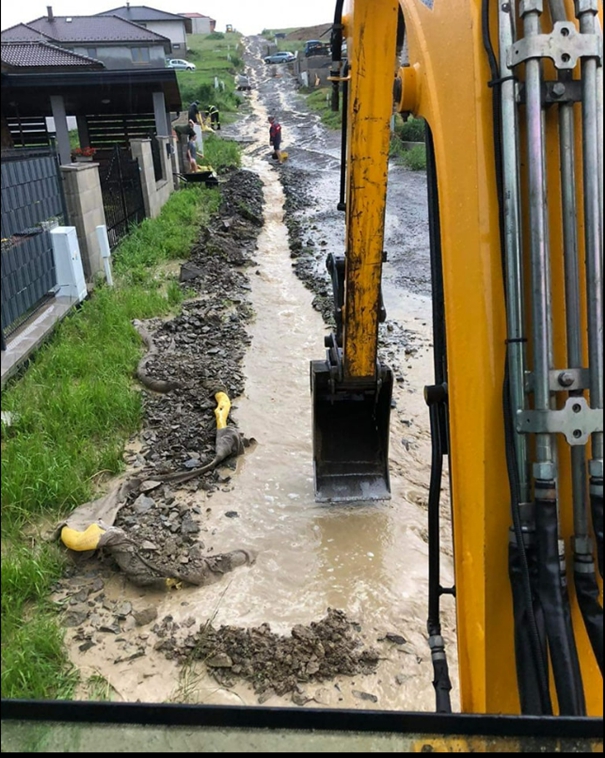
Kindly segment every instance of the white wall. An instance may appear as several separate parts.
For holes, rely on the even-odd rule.
[[[67,125],[69,130],[73,130],[77,128],[76,116],[67,116]],[[54,118],[48,116],[46,119],[47,130],[52,133],[56,132]]]
[[[210,18],[192,18],[192,32],[195,34],[207,34],[211,33]]]
[[[150,31],[154,32],[170,39],[173,46],[173,52],[175,51],[174,44],[181,45],[175,50],[184,56],[186,49],[186,41],[185,22],[171,21],[147,21],[139,23]]]

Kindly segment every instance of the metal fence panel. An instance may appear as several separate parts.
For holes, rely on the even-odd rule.
[[[137,159],[133,159],[125,149],[115,146],[110,160],[100,164],[100,180],[109,241],[111,249],[115,248],[120,240],[145,218],[145,212],[141,180],[141,173]]]
[[[51,240],[49,229],[53,222],[63,224],[66,218],[65,207],[58,162],[54,150],[21,150],[3,151],[1,171],[1,184],[2,286],[1,323],[3,336],[14,331],[47,296],[52,295],[57,284]]]

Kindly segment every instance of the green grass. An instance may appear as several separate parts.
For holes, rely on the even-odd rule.
[[[240,33],[227,33],[219,36],[215,34],[203,35],[187,35],[187,49],[186,58],[196,64],[196,72],[178,71],[176,73],[183,104],[185,110],[193,100],[199,100],[203,110],[210,104],[216,105],[221,113],[221,118],[224,123],[228,123],[234,119],[238,109],[245,100],[236,93],[234,76],[243,70],[243,50]],[[215,77],[225,85],[215,90]]]
[[[70,698],[78,679],[76,673],[67,662],[63,648],[63,633],[56,621],[56,611],[44,600],[56,578],[62,573],[64,558],[53,544],[42,543],[34,550],[22,544],[13,545],[9,550],[3,548],[2,569],[2,698]],[[3,541],[8,539],[3,534]]]
[[[106,477],[122,470],[124,443],[139,429],[142,417],[141,396],[133,381],[133,373],[144,349],[131,320],[141,319],[173,313],[185,295],[175,279],[161,273],[163,262],[186,258],[201,225],[206,224],[220,202],[219,191],[190,187],[173,194],[157,218],[146,220],[118,246],[113,256],[114,287],[99,286],[82,306],[63,320],[47,344],[36,352],[24,375],[12,380],[2,394],[2,409],[13,414],[12,426],[2,426],[2,698],[71,698],[77,681],[63,647],[63,630],[57,623],[56,610],[47,599],[52,584],[63,574],[64,554],[57,545],[41,542],[32,537],[42,523],[53,524],[73,508],[97,496]]]
[[[340,129],[342,125],[342,95],[339,99],[339,106],[340,110],[337,112],[331,110],[331,88],[327,87],[322,87],[314,90],[307,90],[311,93],[307,95],[307,105],[314,111],[320,114],[322,123],[331,129]]]
[[[414,146],[408,149],[403,146],[401,140],[396,136],[391,137],[389,154],[392,159],[397,163],[415,171],[420,170],[426,170],[426,147],[422,144]]]
[[[219,174],[231,169],[240,167],[241,163],[241,150],[235,141],[222,138],[216,134],[204,133],[204,158],[200,158],[200,162],[207,162]]]
[[[425,142],[425,121],[421,118],[415,118],[411,116],[404,122],[400,114],[396,114],[395,119],[395,126],[394,128],[396,136],[398,136],[400,140],[410,142]]]

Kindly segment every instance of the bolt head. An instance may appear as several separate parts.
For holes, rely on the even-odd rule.
[[[565,85],[561,82],[556,82],[552,88],[552,92],[553,96],[560,98],[565,94],[566,90]]]
[[[568,372],[561,372],[558,377],[559,384],[563,387],[570,387],[574,382],[574,378],[572,374]]]

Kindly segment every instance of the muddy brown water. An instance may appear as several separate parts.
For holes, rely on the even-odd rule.
[[[135,607],[156,607],[159,620],[168,615],[177,621],[249,627],[267,623],[275,633],[288,634],[294,624],[308,624],[323,617],[329,607],[341,609],[360,626],[363,641],[381,651],[381,661],[375,674],[331,681],[306,687],[313,706],[434,711],[431,662],[426,636],[427,596],[427,502],[431,449],[423,386],[433,382],[430,303],[426,287],[428,272],[428,229],[419,189],[425,190],[425,176],[391,167],[385,241],[391,252],[382,290],[391,326],[405,331],[407,338],[389,347],[397,368],[390,438],[391,501],[341,506],[315,504],[313,490],[309,361],[323,357],[326,326],[312,304],[312,294],[294,274],[284,216],[284,195],[279,168],[267,159],[267,113],[279,107],[290,168],[309,172],[314,201],[298,213],[315,237],[338,249],[344,236],[344,217],[336,212],[339,144],[335,135],[324,130],[316,116],[304,112],[301,99],[287,73],[277,77],[260,62],[258,41],[250,40],[245,57],[254,83],[248,115],[224,132],[245,142],[244,167],[256,172],[264,184],[264,225],[257,242],[257,273],[250,276],[250,299],[256,315],[249,329],[251,344],[244,361],[245,394],[233,399],[232,418],[245,435],[259,442],[240,459],[229,483],[209,498],[202,489],[188,497],[206,513],[204,540],[214,554],[245,546],[259,552],[255,566],[240,568],[210,587],[188,587],[169,593],[138,590],[118,575],[104,587],[108,601],[128,601]],[[150,635],[129,621],[119,635],[101,634],[93,653],[80,651],[75,630],[67,630],[71,658],[84,674],[80,697],[92,697],[90,681],[104,681],[114,699],[149,702],[169,701],[257,705],[259,700],[248,685],[220,688],[201,664],[183,669],[151,649],[140,657],[127,655]],[[448,596],[443,600],[442,622],[453,684],[453,707],[458,708],[454,603]],[[444,479],[441,584],[454,584],[449,533],[447,483]],[[274,695],[265,705],[292,705],[292,700]],[[407,640],[397,645],[383,640],[389,632]]]

